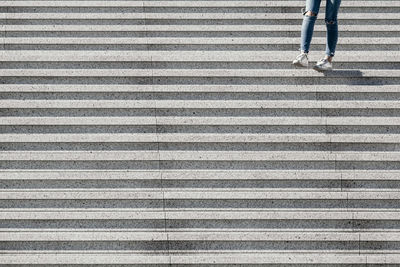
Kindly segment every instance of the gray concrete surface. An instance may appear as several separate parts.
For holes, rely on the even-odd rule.
[[[325,75],[311,70],[291,68],[290,62],[297,54],[304,1],[285,0],[279,1],[20,1],[0,1],[0,266],[204,266],[279,267],[400,266],[400,1],[343,1],[339,18],[341,31],[334,71]],[[325,42],[324,7],[323,3],[310,55],[312,64],[322,56]]]

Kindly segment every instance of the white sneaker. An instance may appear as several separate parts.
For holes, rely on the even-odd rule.
[[[319,60],[315,66],[313,68],[314,70],[322,72],[325,71],[329,71],[333,69],[332,63],[330,63],[327,59],[323,58],[324,59]]]
[[[293,62],[292,64],[298,67],[308,67],[309,62],[308,59],[308,54],[306,53],[303,53],[299,54]]]

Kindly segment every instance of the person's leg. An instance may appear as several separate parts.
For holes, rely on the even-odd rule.
[[[306,2],[306,6],[305,10],[303,14],[303,20],[301,32],[301,49],[302,53],[308,53],[309,51],[313,33],[314,29],[315,22],[320,8],[321,0],[307,0]]]
[[[296,57],[292,64],[298,67],[308,67],[309,62],[308,59],[308,54],[309,50],[314,29],[315,22],[319,11],[321,0],[306,0],[306,7],[303,13],[303,20],[301,32],[301,44],[300,48],[302,53]]]
[[[325,21],[327,30],[326,58],[331,63],[333,56],[334,58],[337,43],[338,39],[338,25],[337,18],[341,1],[342,0],[327,0],[326,7]]]

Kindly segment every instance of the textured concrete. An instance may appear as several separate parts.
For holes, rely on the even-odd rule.
[[[0,1],[0,266],[204,266],[279,267],[400,266],[400,51],[400,1],[343,1],[339,17],[341,33],[333,72],[322,74],[309,69],[293,69],[290,63],[297,54],[304,1],[287,0],[283,1],[26,1]],[[312,64],[322,56],[325,44],[324,5],[317,22],[310,56]]]

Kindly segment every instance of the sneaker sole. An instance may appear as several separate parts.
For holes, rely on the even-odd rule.
[[[313,69],[319,72],[325,72],[333,70],[331,69],[322,69],[316,66],[314,66]]]
[[[292,63],[292,65],[296,67],[306,68],[309,66],[307,65],[305,66],[298,62],[296,63]]]

